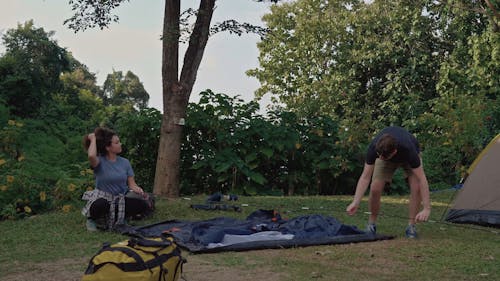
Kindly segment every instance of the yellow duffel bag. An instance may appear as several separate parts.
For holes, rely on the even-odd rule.
[[[114,280],[127,281],[138,280],[145,281],[149,280],[174,281],[178,280],[182,272],[182,266],[185,260],[181,255],[181,251],[174,242],[172,237],[162,237],[160,238],[132,238],[128,240],[111,245],[105,243],[101,250],[95,255],[91,259],[83,277],[81,281],[109,281]]]

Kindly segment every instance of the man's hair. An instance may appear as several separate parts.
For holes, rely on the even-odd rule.
[[[383,134],[379,139],[376,144],[375,148],[378,155],[387,158],[391,155],[397,147],[397,142],[395,138],[389,134]]]

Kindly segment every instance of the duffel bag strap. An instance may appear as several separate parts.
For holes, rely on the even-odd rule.
[[[128,246],[133,247],[137,245],[137,246],[148,247],[157,247],[164,248],[169,246],[173,244],[170,240],[162,239],[162,241],[150,240],[151,239],[141,238],[131,238],[128,243]]]
[[[102,267],[108,264],[112,264],[119,268],[123,271],[127,272],[134,271],[141,271],[147,269],[147,267],[144,261],[141,256],[129,248],[123,247],[110,247],[103,249],[100,253],[104,251],[118,251],[124,253],[135,260],[135,263],[126,263],[106,262],[99,264],[94,264],[92,259],[89,266],[85,272],[86,275],[95,273]]]

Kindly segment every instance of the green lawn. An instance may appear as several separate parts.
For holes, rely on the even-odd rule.
[[[364,243],[285,249],[193,255],[187,252],[183,253],[188,262],[184,271],[189,280],[193,280],[201,273],[193,271],[207,270],[204,280],[215,280],[210,274],[232,273],[227,280],[500,280],[500,240],[499,229],[462,225],[454,225],[441,222],[442,213],[446,210],[452,194],[448,192],[432,194],[433,211],[430,222],[418,224],[420,239],[412,241],[403,237],[404,229],[407,223],[407,196],[383,196],[382,210],[383,214],[379,219],[378,233],[397,236],[392,240]],[[0,280],[14,280],[12,276],[31,270],[57,270],[58,266],[50,267],[46,265],[69,264],[70,270],[83,273],[89,259],[100,247],[103,242],[117,242],[127,238],[119,234],[99,232],[91,234],[85,230],[85,222],[78,209],[67,213],[58,212],[36,216],[24,220],[0,222]],[[157,200],[157,211],[153,217],[139,224],[147,224],[172,219],[202,220],[219,216],[229,216],[243,218],[256,209],[278,209],[284,217],[290,218],[306,214],[320,214],[333,216],[346,224],[364,227],[367,219],[367,201],[363,201],[358,214],[352,217],[347,216],[344,210],[352,198],[346,196],[310,197],[241,197],[237,204],[247,204],[241,213],[229,211],[196,211],[188,207],[191,203],[203,203],[205,197],[182,198],[178,200]],[[39,277],[30,280],[51,280]]]

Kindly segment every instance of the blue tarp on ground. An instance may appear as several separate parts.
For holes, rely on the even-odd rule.
[[[147,237],[158,237],[165,233],[172,235],[179,246],[194,253],[201,253],[227,251],[238,251],[258,249],[285,248],[302,246],[364,242],[389,239],[393,237],[376,234],[365,233],[354,226],[345,225],[332,217],[320,215],[306,215],[283,221],[279,215],[272,211],[264,210],[258,210],[249,215],[245,221],[226,217],[222,217],[201,221],[188,221],[172,220],[146,226],[138,227],[128,231],[128,235],[139,235]]]

